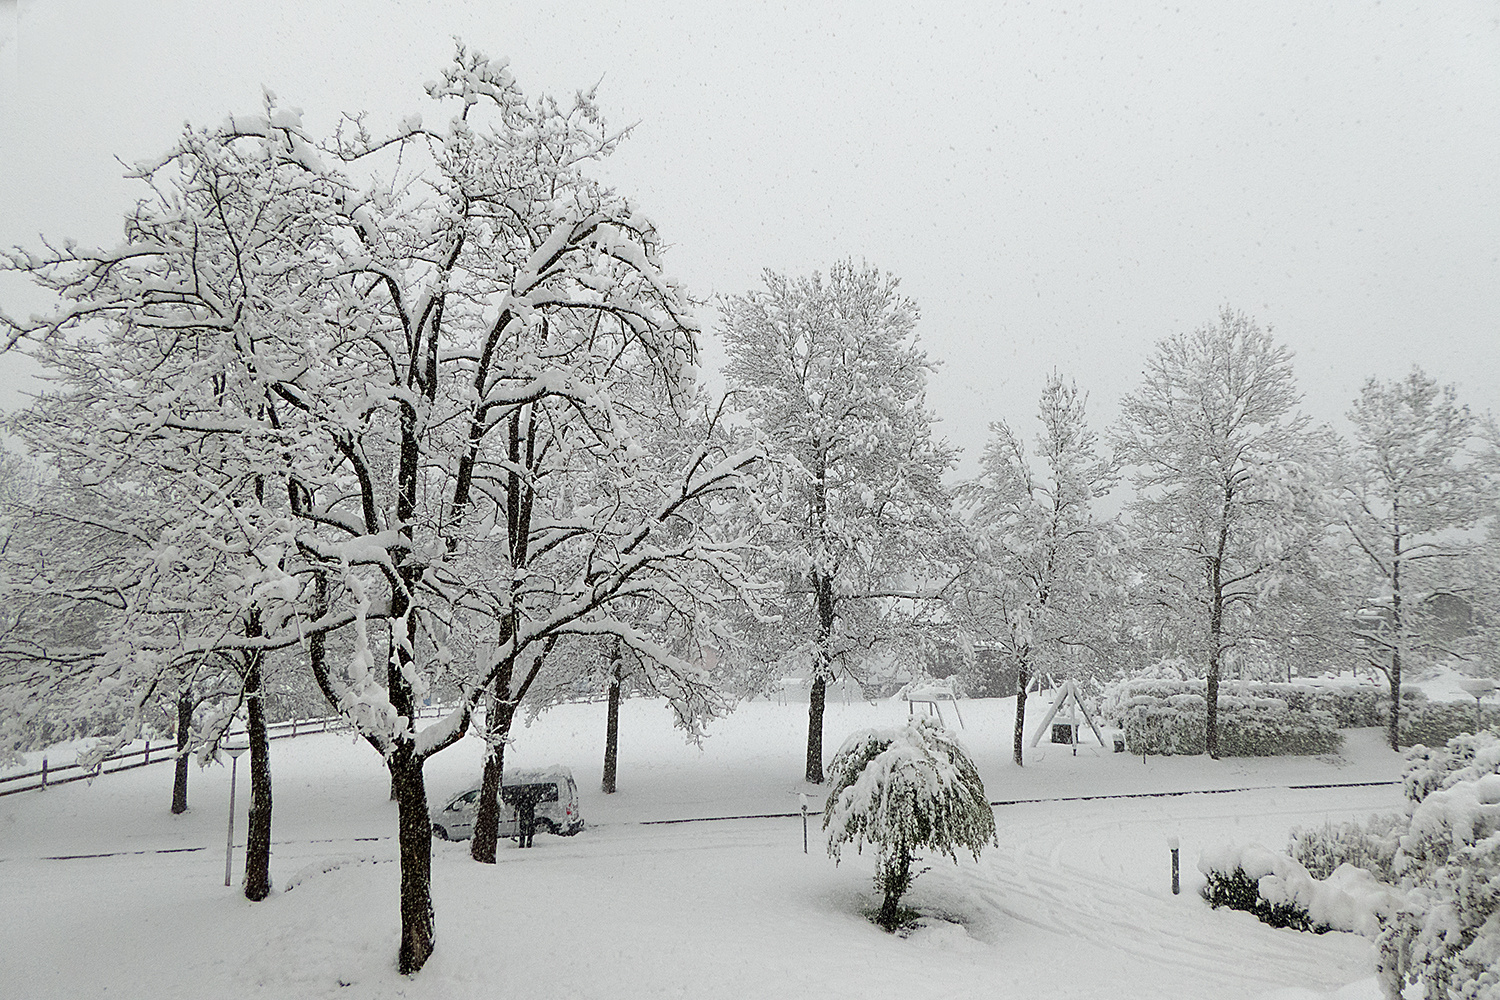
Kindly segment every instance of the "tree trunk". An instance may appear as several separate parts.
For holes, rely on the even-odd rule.
[[[877,918],[878,924],[888,931],[895,931],[899,925],[899,901],[911,883],[910,870],[912,858],[909,850],[903,847],[896,850],[892,856],[881,861],[880,866],[879,882],[884,894],[883,904]]]
[[[1219,521],[1219,529],[1216,553],[1208,560],[1209,622],[1209,649],[1206,700],[1205,735],[1205,750],[1211,759],[1219,759],[1217,731],[1217,704],[1222,654],[1222,639],[1224,600],[1224,560],[1227,549],[1233,489],[1226,486]]]
[[[1391,699],[1391,707],[1388,732],[1388,741],[1392,750],[1400,751],[1399,729],[1401,674],[1402,667],[1401,652],[1404,636],[1401,582],[1402,537],[1399,527],[1393,532],[1391,581],[1392,585],[1392,610],[1393,642],[1390,669],[1388,673]],[[1397,507],[1394,516],[1400,513]]]
[[[389,757],[389,766],[398,795],[398,841],[401,865],[400,906],[402,928],[398,959],[398,972],[403,975],[413,974],[422,968],[435,947],[435,920],[430,891],[431,877],[431,828],[421,760],[417,759],[410,739],[403,739]]]
[[[396,654],[394,634],[395,624],[393,620],[387,623],[387,637],[388,641],[387,658],[388,670],[390,664],[396,663]],[[396,777],[392,773],[389,795],[389,801],[395,802],[399,800]]]
[[[822,749],[823,723],[825,707],[825,679],[819,674],[814,677],[810,693],[808,734],[805,780],[810,783],[819,784],[823,782]]]
[[[194,706],[192,700],[190,691],[182,691],[177,701],[176,746],[176,756],[174,764],[174,780],[171,813],[179,814],[187,811],[188,771],[188,750],[191,734],[191,725]]]
[[[269,896],[271,886],[269,867],[271,843],[272,793],[268,738],[262,696],[261,657],[258,652],[250,652],[246,679],[251,789],[251,799],[248,813],[244,891],[246,898],[256,902]],[[257,626],[253,634],[260,633]]]
[[[474,831],[471,842],[471,857],[480,863],[495,864],[498,844],[498,827],[500,790],[503,779],[504,753],[505,743],[515,712],[515,704],[496,697],[486,715],[486,732],[487,748]]]
[[[1211,655],[1207,679],[1205,748],[1208,755],[1215,760],[1219,758],[1219,750],[1217,736],[1217,703],[1219,687],[1219,674],[1220,666],[1219,657],[1216,651]]]
[[[1211,599],[1209,631],[1209,654],[1207,676],[1205,730],[1205,749],[1210,758],[1218,760],[1219,752],[1217,733],[1218,696],[1222,655],[1220,643],[1222,631],[1222,598],[1217,588],[1218,578],[1218,569],[1216,564],[1213,575],[1214,592]]]
[[[1013,749],[1014,761],[1017,766],[1023,766],[1023,750],[1026,700],[1030,677],[1029,665],[1023,662],[1018,666],[1018,688],[1013,740]]]
[[[616,793],[619,710],[621,691],[621,681],[617,647],[616,658],[612,664],[608,689],[608,700],[605,747],[601,788],[606,795]]]
[[[818,614],[818,632],[809,705],[809,721],[805,781],[820,785],[824,779],[822,759],[823,723],[825,708],[826,680],[832,673],[828,649],[835,622],[835,611],[832,579],[820,572],[814,572],[814,583],[816,607]]]
[[[1388,675],[1391,704],[1391,708],[1388,729],[1388,741],[1392,750],[1399,750],[1399,724],[1401,677],[1401,668],[1400,649],[1392,649],[1391,665]]]

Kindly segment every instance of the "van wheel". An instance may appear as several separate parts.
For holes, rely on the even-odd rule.
[[[450,839],[445,828],[439,824],[434,823],[432,830],[433,834],[437,839],[445,841],[451,840]]]
[[[553,821],[543,818],[538,818],[535,822],[535,832],[555,835],[559,832],[556,825]]]

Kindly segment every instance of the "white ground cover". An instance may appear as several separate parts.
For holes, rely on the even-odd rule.
[[[684,743],[662,704],[635,700],[622,706],[619,793],[598,792],[605,706],[564,705],[517,732],[507,766],[567,765],[578,779],[587,828],[575,838],[541,836],[529,852],[505,842],[493,868],[469,861],[466,844],[433,843],[438,949],[418,976],[401,978],[393,969],[398,933],[395,813],[385,772],[372,750],[347,735],[323,734],[273,742],[273,895],[259,904],[222,885],[229,767],[192,768],[189,813],[171,817],[169,764],[0,798],[0,996],[45,998],[304,997],[839,997],[1064,996],[1090,998],[1378,998],[1371,942],[1354,934],[1313,935],[1264,926],[1246,913],[1208,909],[1199,897],[1198,853],[1231,842],[1283,849],[1289,829],[1401,809],[1399,784],[1297,789],[1289,786],[1396,781],[1402,764],[1373,731],[1352,731],[1340,757],[1210,760],[1200,757],[1139,759],[1086,744],[1077,754],[1043,742],[1019,769],[1010,760],[1011,700],[960,701],[961,730],[996,807],[1000,844],[979,861],[935,859],[905,901],[927,917],[906,937],[885,934],[866,919],[878,906],[870,852],[831,862],[814,815],[809,854],[803,855],[801,820],[791,817],[660,824],[645,821],[796,812],[803,791],[820,807],[819,789],[801,782],[806,704],[751,703],[713,726],[701,749]],[[467,738],[427,765],[429,798],[435,802],[477,781],[481,743]],[[830,754],[853,729],[897,723],[909,710],[903,702],[830,704],[825,729]],[[1183,894],[1170,893],[1169,836],[1181,838]],[[242,844],[248,776],[241,758],[236,834]]]

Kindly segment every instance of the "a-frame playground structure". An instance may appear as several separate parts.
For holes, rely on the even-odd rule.
[[[1079,715],[1089,726],[1102,748],[1107,746],[1098,726],[1079,696],[1074,681],[1068,678],[1059,689],[1050,708],[1034,732],[1029,742],[1029,746],[1035,748],[1065,705],[1071,700],[1073,705],[1073,711],[1063,721],[1072,727],[1070,742],[1076,755]]]

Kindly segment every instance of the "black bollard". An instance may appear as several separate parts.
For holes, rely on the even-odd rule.
[[[804,842],[804,853],[808,854],[808,830],[807,826],[808,814],[808,799],[804,792],[800,797],[800,806],[803,824]]]

